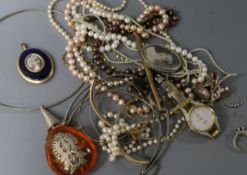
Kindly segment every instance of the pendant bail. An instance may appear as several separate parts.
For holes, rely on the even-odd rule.
[[[49,111],[43,106],[42,107],[41,105],[40,110],[46,122],[48,129],[56,125],[56,124],[60,124],[61,122]]]
[[[28,45],[25,43],[21,43],[20,47],[21,46],[22,47],[24,51],[28,49]]]

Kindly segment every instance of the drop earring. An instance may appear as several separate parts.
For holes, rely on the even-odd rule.
[[[18,60],[18,64],[17,67],[20,74],[25,80],[34,84],[41,84],[46,82],[51,79],[54,74],[55,70],[55,67],[54,62],[51,56],[45,52],[39,49],[35,48],[28,48],[27,44],[23,43],[21,45],[24,51],[21,54]]]

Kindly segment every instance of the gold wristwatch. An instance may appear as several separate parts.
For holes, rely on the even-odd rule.
[[[189,107],[182,107],[181,110],[183,113],[190,129],[195,132],[199,134],[207,136],[211,138],[215,138],[220,134],[221,130],[218,122],[218,118],[215,113],[213,109],[209,106],[204,104],[199,104],[197,105],[190,103]],[[178,104],[182,104],[188,100],[174,85],[171,81],[167,80],[166,80],[162,82],[162,87],[176,100]]]

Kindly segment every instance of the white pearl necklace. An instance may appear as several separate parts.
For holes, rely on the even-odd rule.
[[[110,52],[113,50],[117,49],[122,42],[127,48],[132,49],[136,49],[136,43],[128,39],[127,37],[120,34],[112,33],[107,33],[99,29],[99,27],[91,23],[86,22],[81,15],[77,10],[82,4],[86,8],[92,13],[100,17],[104,17],[110,19],[116,19],[121,20],[128,24],[131,22],[131,19],[122,15],[118,15],[117,13],[114,13],[114,10],[107,9],[95,1],[94,0],[82,1],[81,2],[72,0],[71,3],[76,5],[71,7],[72,11],[72,15],[76,22],[76,33],[74,38],[75,44],[79,41],[85,41],[87,36],[97,39],[101,40],[105,44],[100,47],[100,52]],[[90,82],[94,77],[95,79],[96,74],[86,63],[79,51],[76,49],[73,55],[76,57],[74,61],[72,61],[72,54],[67,55],[69,59],[68,61],[69,65],[69,69],[73,75],[86,82]],[[205,64],[200,60],[196,57],[193,57],[187,50],[183,50],[179,47],[171,47],[171,49],[184,56],[190,61],[194,64],[197,64],[199,69],[199,75],[197,79],[192,79],[192,83],[195,84],[198,82],[203,82],[207,74],[207,69]],[[53,16],[52,11],[58,0],[52,0],[49,6],[48,10],[49,18],[51,22],[58,31],[64,36],[66,40],[70,41],[71,40],[69,36],[65,30],[56,22]],[[92,46],[86,46],[84,47],[87,52],[92,52]],[[82,71],[76,67],[77,63],[81,66]],[[69,44],[66,50],[68,50]],[[70,19],[66,19],[67,21]]]
[[[50,22],[58,31],[67,41],[71,40],[71,38],[67,32],[58,24],[54,18],[54,15],[52,9],[54,9],[55,6],[58,1],[59,0],[52,0],[49,5],[48,8],[48,17]]]
[[[194,56],[189,52],[185,49],[180,48],[182,47],[173,46],[169,47],[168,45],[169,48],[185,58],[186,60],[194,65],[196,65],[198,68],[198,72],[195,72],[195,74],[199,74],[196,76],[199,78],[195,79],[195,78],[191,80],[192,84],[203,83],[205,79],[208,75],[207,72],[208,70],[206,64],[196,56]],[[193,72],[192,73],[193,75]]]
[[[83,56],[82,57],[83,53],[79,53],[81,52],[77,49],[79,48],[75,48],[71,51],[70,49],[67,50],[70,51],[67,55],[68,59],[68,67],[69,69],[72,73],[72,75],[78,77],[81,81],[82,79],[85,83],[89,83],[91,84],[96,77],[96,74],[90,66],[89,67],[85,60]],[[71,43],[69,44],[73,45],[76,43]],[[74,56],[76,59],[75,61],[73,58]],[[70,47],[71,46],[67,47],[70,48]],[[78,65],[80,66],[75,66]],[[98,77],[99,79],[99,76]]]
[[[136,43],[130,40],[129,41],[127,37],[120,34],[113,33],[109,32],[110,33],[105,33],[105,32],[100,30],[97,26],[82,20],[81,22],[80,20],[80,25],[75,28],[77,29],[76,36],[84,36],[84,40],[86,40],[85,38],[88,36],[94,38],[94,39],[98,39],[104,43],[106,43],[106,44],[101,46],[100,49],[101,52],[109,52],[114,49],[116,49],[119,47],[120,43],[122,43],[127,46],[127,47],[132,49],[136,49]],[[89,45],[86,50],[91,53],[92,49]]]

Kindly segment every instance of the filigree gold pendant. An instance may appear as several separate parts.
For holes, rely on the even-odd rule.
[[[97,155],[95,146],[93,142],[84,134],[81,131],[67,125],[63,124],[56,119],[51,113],[42,107],[41,111],[45,118],[47,122],[49,128],[45,146],[46,151],[46,155],[48,163],[51,168],[56,175],[84,175],[91,170],[94,166],[96,162]]]

